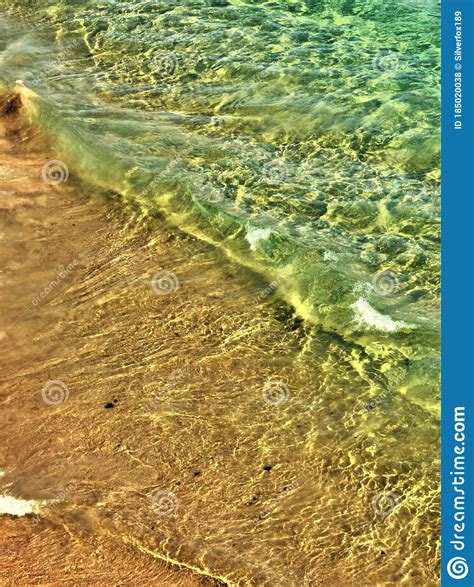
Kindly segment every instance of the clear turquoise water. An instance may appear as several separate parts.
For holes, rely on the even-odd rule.
[[[122,195],[146,214],[164,213],[169,221],[221,248],[236,261],[260,272],[277,285],[277,292],[305,318],[341,335],[364,350],[360,370],[377,374],[418,403],[436,413],[438,388],[439,322],[439,14],[437,2],[358,0],[232,1],[29,2],[6,1],[3,10],[8,20],[0,20],[2,75],[5,86],[20,80],[43,99],[37,120],[52,137],[68,167],[83,178]]]

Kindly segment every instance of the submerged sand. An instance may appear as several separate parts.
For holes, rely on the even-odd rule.
[[[53,510],[60,511],[64,503],[74,501],[75,490],[87,482],[80,471],[74,471],[74,458],[54,469],[60,455],[54,452],[48,453],[67,431],[53,426],[48,430],[47,421],[52,414],[43,411],[49,404],[35,401],[42,396],[37,383],[55,362],[67,361],[61,338],[54,331],[60,313],[67,328],[67,311],[62,313],[60,307],[68,287],[83,275],[91,259],[86,259],[85,253],[103,246],[103,239],[115,229],[107,217],[107,211],[102,202],[92,200],[75,185],[54,187],[41,180],[41,170],[49,158],[35,146],[34,131],[22,131],[17,99],[2,101],[0,124],[0,223],[2,231],[1,332],[2,404],[5,422],[2,428],[0,485],[4,487],[5,499],[0,514],[0,584],[5,585],[111,584],[176,585],[212,585],[218,582],[151,557],[105,533],[94,533],[84,524],[75,536],[65,519],[53,519]],[[9,494],[28,495],[30,500],[13,497]],[[83,456],[90,451],[83,446]],[[15,388],[20,395],[10,394]]]
[[[379,397],[371,382],[362,380],[354,367],[354,356],[364,361],[363,352],[329,333],[310,330],[274,297],[275,287],[227,262],[208,246],[166,226],[160,219],[149,221],[119,202],[115,194],[102,194],[71,176],[55,185],[40,176],[48,161],[62,159],[23,121],[15,103],[3,111],[0,143],[2,183],[0,210],[2,241],[1,396],[5,423],[1,432],[1,482],[7,495],[43,503],[38,513],[22,517],[0,516],[2,531],[1,578],[3,584],[159,584],[312,585],[437,584],[438,480],[431,478],[438,430],[419,406],[406,409],[403,398],[385,395],[370,413],[363,405]]]

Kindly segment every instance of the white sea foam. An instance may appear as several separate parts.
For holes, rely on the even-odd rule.
[[[249,242],[251,250],[256,250],[258,242],[269,237],[272,232],[270,228],[259,228],[247,226],[246,239]]]
[[[350,306],[355,311],[355,320],[360,327],[367,327],[386,332],[394,332],[400,329],[409,327],[409,325],[402,321],[396,321],[374,309],[364,298],[360,298]]]
[[[32,500],[26,500],[4,495],[0,495],[0,515],[7,514],[18,516],[23,516],[30,513],[38,513],[43,503],[42,501]]]
[[[323,260],[326,261],[337,261],[338,259],[338,257],[334,252],[330,251],[325,251],[323,256]]]

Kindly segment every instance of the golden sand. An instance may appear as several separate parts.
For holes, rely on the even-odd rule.
[[[179,566],[156,560],[106,533],[94,533],[84,524],[77,536],[72,533],[65,519],[50,519],[54,508],[61,509],[63,501],[75,501],[73,492],[79,484],[68,480],[77,478],[72,455],[59,466],[60,455],[53,452],[43,461],[50,447],[64,442],[54,425],[48,431],[48,412],[36,400],[41,397],[37,383],[54,365],[66,361],[74,346],[65,349],[60,332],[54,332],[59,314],[67,328],[67,311],[61,312],[69,287],[82,277],[91,260],[84,257],[85,252],[101,246],[114,227],[107,219],[104,204],[91,199],[74,184],[53,188],[41,181],[40,172],[47,159],[42,151],[35,148],[34,132],[22,132],[18,111],[19,101],[10,99],[3,102],[0,121],[0,224],[2,231],[1,331],[2,351],[2,400],[6,421],[1,433],[1,467],[5,476],[0,479],[12,494],[30,495],[33,500],[41,495],[49,504],[40,515],[15,516],[0,515],[0,584],[5,585],[127,585],[212,585],[218,583],[199,574],[180,570]],[[16,399],[10,394],[14,388],[19,392]],[[93,447],[83,447],[83,457]],[[80,484],[88,482],[83,476]]]
[[[353,364],[364,359],[363,352],[331,334],[308,329],[273,297],[275,288],[220,257],[210,247],[165,226],[159,219],[146,222],[111,194],[100,194],[71,177],[56,186],[42,180],[41,173],[48,161],[59,159],[13,109],[4,108],[0,141],[2,184],[0,211],[2,237],[1,398],[5,424],[0,433],[4,492],[19,499],[38,501],[38,511],[21,518],[2,517],[2,583],[139,584],[178,585],[225,582],[231,585],[437,585],[438,482],[431,476],[438,428],[416,404],[408,410],[403,397],[384,395],[384,409],[363,410],[364,403],[378,397],[370,382],[361,379]],[[383,512],[375,501],[381,494],[393,507]]]

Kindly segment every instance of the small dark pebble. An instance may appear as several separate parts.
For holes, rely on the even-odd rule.
[[[268,465],[263,468],[266,471],[270,471],[272,470],[272,466]]]
[[[195,471],[194,474],[194,476],[200,476],[201,472],[199,471]]]
[[[426,295],[422,290],[415,290],[410,293],[410,297],[413,301],[417,301],[418,300]]]
[[[304,323],[304,320],[298,317],[295,317],[289,324],[289,326],[290,330],[294,331],[299,329]]]
[[[107,410],[108,409],[115,407],[114,403],[110,402],[109,402],[104,405],[104,406]]]

